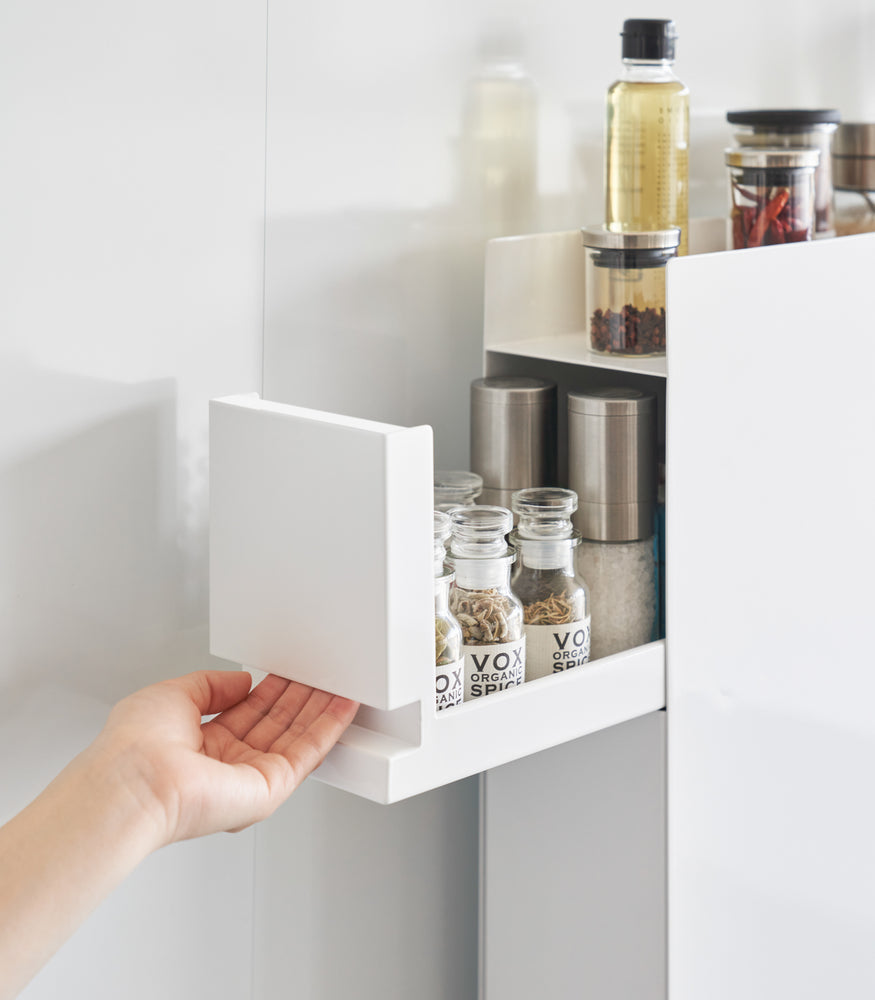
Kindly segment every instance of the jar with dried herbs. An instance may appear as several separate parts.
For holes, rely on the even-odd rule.
[[[451,534],[451,522],[448,513],[434,511],[434,584],[435,606],[435,646],[436,662],[435,685],[436,710],[440,711],[460,705],[463,701],[464,685],[463,677],[464,663],[462,655],[462,628],[450,612],[448,607],[450,587],[454,579],[454,572],[445,562],[445,544]]]
[[[518,516],[518,526],[510,537],[518,555],[511,582],[512,589],[522,603],[527,644],[526,682],[586,664],[590,655],[590,616],[588,588],[575,569],[575,553],[581,539],[570,520],[578,505],[575,491],[557,488],[532,488],[514,492],[512,499],[513,510]]]
[[[510,571],[516,555],[504,539],[513,524],[512,514],[505,507],[475,506],[451,511],[452,531],[448,560],[456,574],[450,593],[449,608],[462,627],[465,689],[465,701],[490,695],[522,684],[525,678],[525,640],[522,605],[510,588]]]

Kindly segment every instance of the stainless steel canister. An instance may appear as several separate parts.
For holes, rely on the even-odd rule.
[[[515,376],[491,376],[474,380],[471,385],[471,469],[483,477],[483,490],[479,502],[510,508],[510,497],[515,490],[538,486],[551,486],[556,484],[556,407],[557,391],[555,383],[539,378]]]
[[[569,487],[578,494],[579,506],[572,522],[585,539],[608,542],[632,541],[652,537],[654,529],[653,520],[657,486],[656,395],[632,388],[602,388],[589,391],[568,392]]]

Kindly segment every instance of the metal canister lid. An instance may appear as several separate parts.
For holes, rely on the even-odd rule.
[[[851,190],[875,191],[875,123],[846,123],[839,126],[833,139],[832,152],[833,183],[835,188]]]
[[[656,395],[633,388],[603,388],[584,392],[570,392],[568,396],[569,486],[578,494],[579,507],[572,521],[584,538],[599,541],[631,541],[652,536],[656,491]]]
[[[502,406],[533,405],[543,405],[546,398],[554,393],[556,388],[553,382],[533,377],[519,376],[489,376],[476,379],[471,383],[471,399],[473,404]]]
[[[679,246],[681,231],[679,227],[671,227],[664,230],[642,231],[614,231],[603,225],[583,227],[582,231],[584,247],[596,249],[637,250],[646,249],[671,249]]]
[[[820,149],[813,147],[742,147],[725,149],[725,161],[728,166],[744,168],[776,168],[780,169],[803,168],[816,168],[820,160]]]
[[[611,416],[636,416],[641,413],[655,413],[656,399],[654,393],[647,393],[634,388],[622,387],[606,387],[583,392],[568,392],[568,405],[569,413],[579,413],[602,417]]]
[[[474,380],[471,385],[471,469],[483,477],[484,495],[489,490],[511,490],[554,484],[556,467],[556,408],[557,388],[554,382],[539,378],[518,376],[491,376]]]

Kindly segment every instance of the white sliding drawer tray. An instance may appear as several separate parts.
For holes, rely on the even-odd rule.
[[[356,721],[316,774],[319,779],[381,803],[393,802],[664,707],[664,643],[659,642],[437,714],[434,708],[434,624],[432,548],[433,468],[431,428],[403,428],[263,401],[254,394],[212,400],[210,426],[210,652],[257,670],[276,673],[362,702]]]

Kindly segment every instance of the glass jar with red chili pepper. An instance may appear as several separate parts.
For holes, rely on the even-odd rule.
[[[820,150],[820,158],[814,173],[815,201],[815,238],[835,236],[833,184],[830,152],[834,134],[841,119],[840,112],[835,109],[734,110],[726,114],[727,121],[733,125],[735,141],[739,147],[774,148],[815,148]]]
[[[805,148],[742,148],[725,150],[725,159],[729,170],[730,196],[731,243],[733,249],[806,241],[814,238],[815,218],[814,172],[820,157],[820,150]]]
[[[677,255],[681,236],[681,228],[675,227],[663,230],[615,232],[604,225],[583,228],[583,243],[587,250],[586,265],[586,299],[589,318],[591,349],[599,353],[631,357],[666,354],[665,282],[665,267],[669,259]]]

